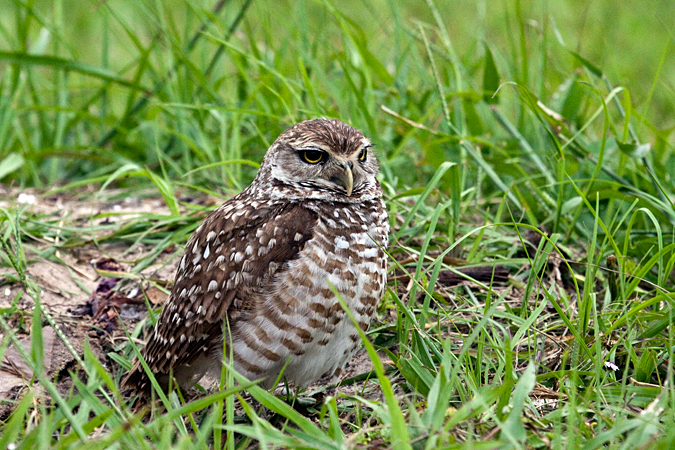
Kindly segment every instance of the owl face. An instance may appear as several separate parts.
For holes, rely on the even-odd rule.
[[[288,188],[292,192],[296,192],[306,198],[323,198],[335,201],[352,202],[371,197],[373,193],[379,192],[379,185],[375,177],[378,168],[377,159],[371,150],[372,144],[363,134],[354,128],[339,121],[326,119],[314,119],[297,124],[280,135],[268,152],[262,165],[270,166],[270,175],[275,186]]]

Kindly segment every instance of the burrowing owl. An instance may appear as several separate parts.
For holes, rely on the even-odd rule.
[[[208,216],[189,240],[178,267],[174,286],[143,352],[144,359],[165,388],[171,371],[182,388],[192,385],[210,371],[220,372],[223,359],[223,342],[225,338],[226,358],[232,351],[234,368],[251,380],[264,379],[263,385],[270,388],[284,366],[283,377],[297,386],[305,386],[327,373],[338,379],[346,363],[358,347],[359,335],[329,286],[334,286],[355,316],[364,331],[371,321],[386,284],[386,258],[383,249],[387,247],[389,226],[380,184],[376,178],[378,165],[369,140],[356,129],[337,120],[316,119],[299,123],[282,133],[268,151],[252,184]],[[140,390],[147,390],[150,385],[143,369],[137,361],[123,383]],[[230,331],[223,336],[224,319]]]

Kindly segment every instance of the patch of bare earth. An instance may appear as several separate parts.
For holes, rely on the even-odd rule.
[[[167,296],[161,282],[172,280],[175,269],[175,252],[167,252],[156,258],[152,264],[138,273],[129,273],[135,264],[155,249],[151,246],[140,243],[133,245],[105,238],[112,232],[142,214],[169,214],[162,200],[154,197],[142,198],[97,199],[91,195],[82,195],[83,199],[58,195],[47,197],[0,188],[0,207],[14,211],[21,210],[21,221],[40,222],[45,228],[57,231],[37,237],[31,234],[28,226],[22,227],[22,245],[26,263],[25,275],[37,289],[41,306],[55,321],[68,343],[63,341],[45,320],[43,325],[44,355],[44,371],[64,395],[72,386],[72,375],[80,376],[75,355],[83,358],[83,348],[88,345],[101,362],[114,372],[118,369],[106,355],[116,343],[126,339],[124,329],[130,330],[147,315],[146,298],[154,305],[162,304]],[[9,330],[30,354],[30,333],[34,301],[21,284],[15,271],[9,266],[0,269],[0,308],[11,329],[0,329],[0,340],[5,343]],[[2,358],[0,369],[0,419],[4,418],[29,387],[40,389],[39,383],[32,381],[33,370],[13,345],[9,345]],[[58,229],[69,229],[71,237],[61,239]],[[82,232],[72,233],[72,228],[79,228]],[[113,267],[105,262],[113,261],[118,265]],[[28,197],[29,203],[19,203]]]

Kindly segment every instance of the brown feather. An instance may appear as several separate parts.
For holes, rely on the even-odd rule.
[[[295,258],[312,235],[312,230],[316,222],[316,214],[296,204],[281,202],[268,208],[256,208],[254,203],[243,201],[241,194],[224,204],[208,216],[189,240],[177,270],[176,282],[145,348],[142,353],[152,371],[161,374],[168,374],[170,370],[180,366],[193,364],[199,357],[209,352],[214,342],[222,336],[222,321],[233,306],[237,309],[247,309],[256,297],[256,292],[272,278],[287,268],[287,262]],[[147,377],[140,363],[136,363],[124,380],[123,385],[148,390]],[[278,243],[268,252],[260,255],[261,241],[266,246],[273,237]],[[236,282],[232,276],[247,273],[251,277],[242,277]],[[174,343],[166,342],[164,336],[174,336]],[[208,290],[211,283],[218,285],[216,290]],[[200,308],[192,307],[196,301],[200,301]],[[275,264],[274,270],[270,270],[270,262]],[[250,247],[250,255],[245,252]],[[302,237],[296,240],[296,234]]]

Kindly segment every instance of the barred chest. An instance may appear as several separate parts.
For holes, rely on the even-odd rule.
[[[233,333],[234,364],[237,369],[252,379],[268,376],[267,387],[271,385],[284,365],[288,362],[284,372],[286,379],[300,386],[310,383],[326,373],[332,373],[337,377],[360,343],[358,332],[342,308],[334,291],[338,292],[363,330],[367,330],[386,286],[386,256],[383,250],[387,245],[389,227],[386,212],[381,198],[355,205],[320,202],[306,204],[319,218],[311,239],[307,242],[297,258],[288,262],[288,268],[280,273],[268,292],[264,293],[255,308],[236,321]]]

